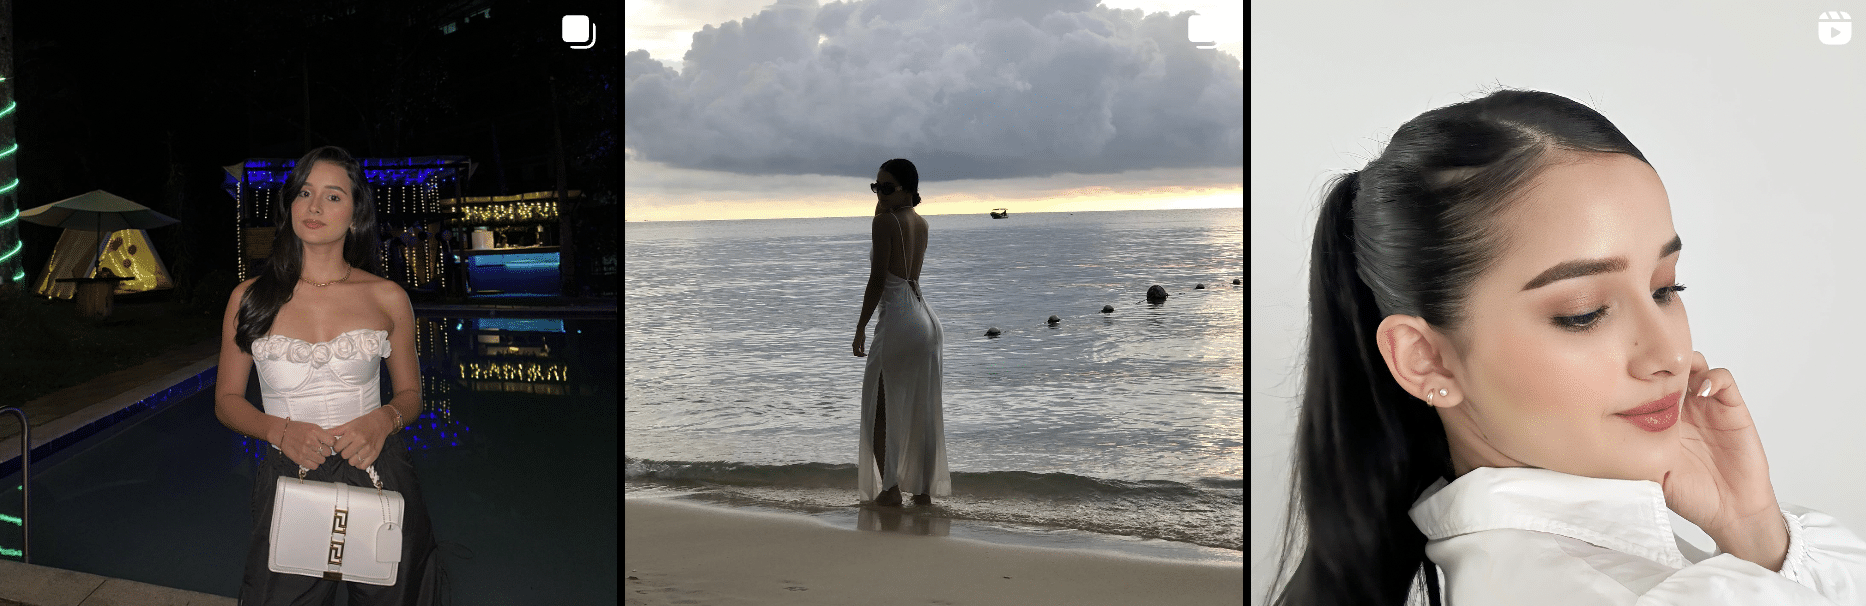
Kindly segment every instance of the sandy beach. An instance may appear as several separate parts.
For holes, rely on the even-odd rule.
[[[1237,565],[1182,563],[1087,551],[1010,546],[915,532],[910,520],[903,530],[852,530],[833,526],[805,516],[755,513],[659,499],[625,499],[625,603],[631,605],[868,605],[894,603],[949,605],[1163,605],[1238,604],[1244,600],[1243,568]]]

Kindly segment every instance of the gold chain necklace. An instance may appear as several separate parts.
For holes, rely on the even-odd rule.
[[[353,267],[347,266],[345,275],[338,280],[321,284],[312,282],[301,277],[301,281],[308,283],[316,287],[324,287],[334,283],[342,282],[346,280],[350,274]]]

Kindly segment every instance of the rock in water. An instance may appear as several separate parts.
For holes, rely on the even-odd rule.
[[[985,332],[986,336],[999,336],[1001,333],[1000,329],[996,327],[991,327]]]
[[[1200,283],[1195,286],[1195,289],[1206,289],[1206,286],[1202,283]]]
[[[1101,311],[1104,313],[1113,313],[1116,309],[1111,305],[1104,305],[1104,307]]]
[[[1060,317],[1053,315],[1048,318],[1047,322],[1050,324],[1056,324],[1060,322]]]
[[[1147,292],[1147,299],[1150,301],[1159,301],[1164,300],[1169,296],[1166,290],[1161,285],[1152,285]]]
[[[1241,279],[1236,279],[1235,277],[1232,283],[1232,284],[1236,285],[1240,285],[1241,283]]]

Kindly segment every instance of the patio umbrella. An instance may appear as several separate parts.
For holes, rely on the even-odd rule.
[[[87,276],[96,271],[96,266],[108,241],[107,234],[126,229],[148,229],[175,224],[179,221],[136,203],[101,190],[94,190],[84,194],[21,212],[20,219],[37,224],[68,229],[103,232],[99,234],[99,247]]]

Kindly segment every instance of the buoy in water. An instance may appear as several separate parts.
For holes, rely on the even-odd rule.
[[[1169,296],[1166,290],[1161,285],[1153,285],[1148,289],[1146,296],[1149,301],[1160,301],[1165,299]]]
[[[1231,284],[1237,285],[1241,284],[1241,279],[1237,279],[1235,277]]]
[[[1101,311],[1103,313],[1113,313],[1116,309],[1111,305],[1105,305]]]
[[[1056,315],[1052,315],[1048,318],[1047,323],[1052,324],[1056,324],[1060,322],[1060,318]]]
[[[1195,289],[1206,289],[1206,286],[1202,283],[1200,283],[1195,286]]]
[[[991,327],[986,331],[985,335],[989,337],[992,336],[999,336],[1001,333],[1000,329],[996,327]]]

